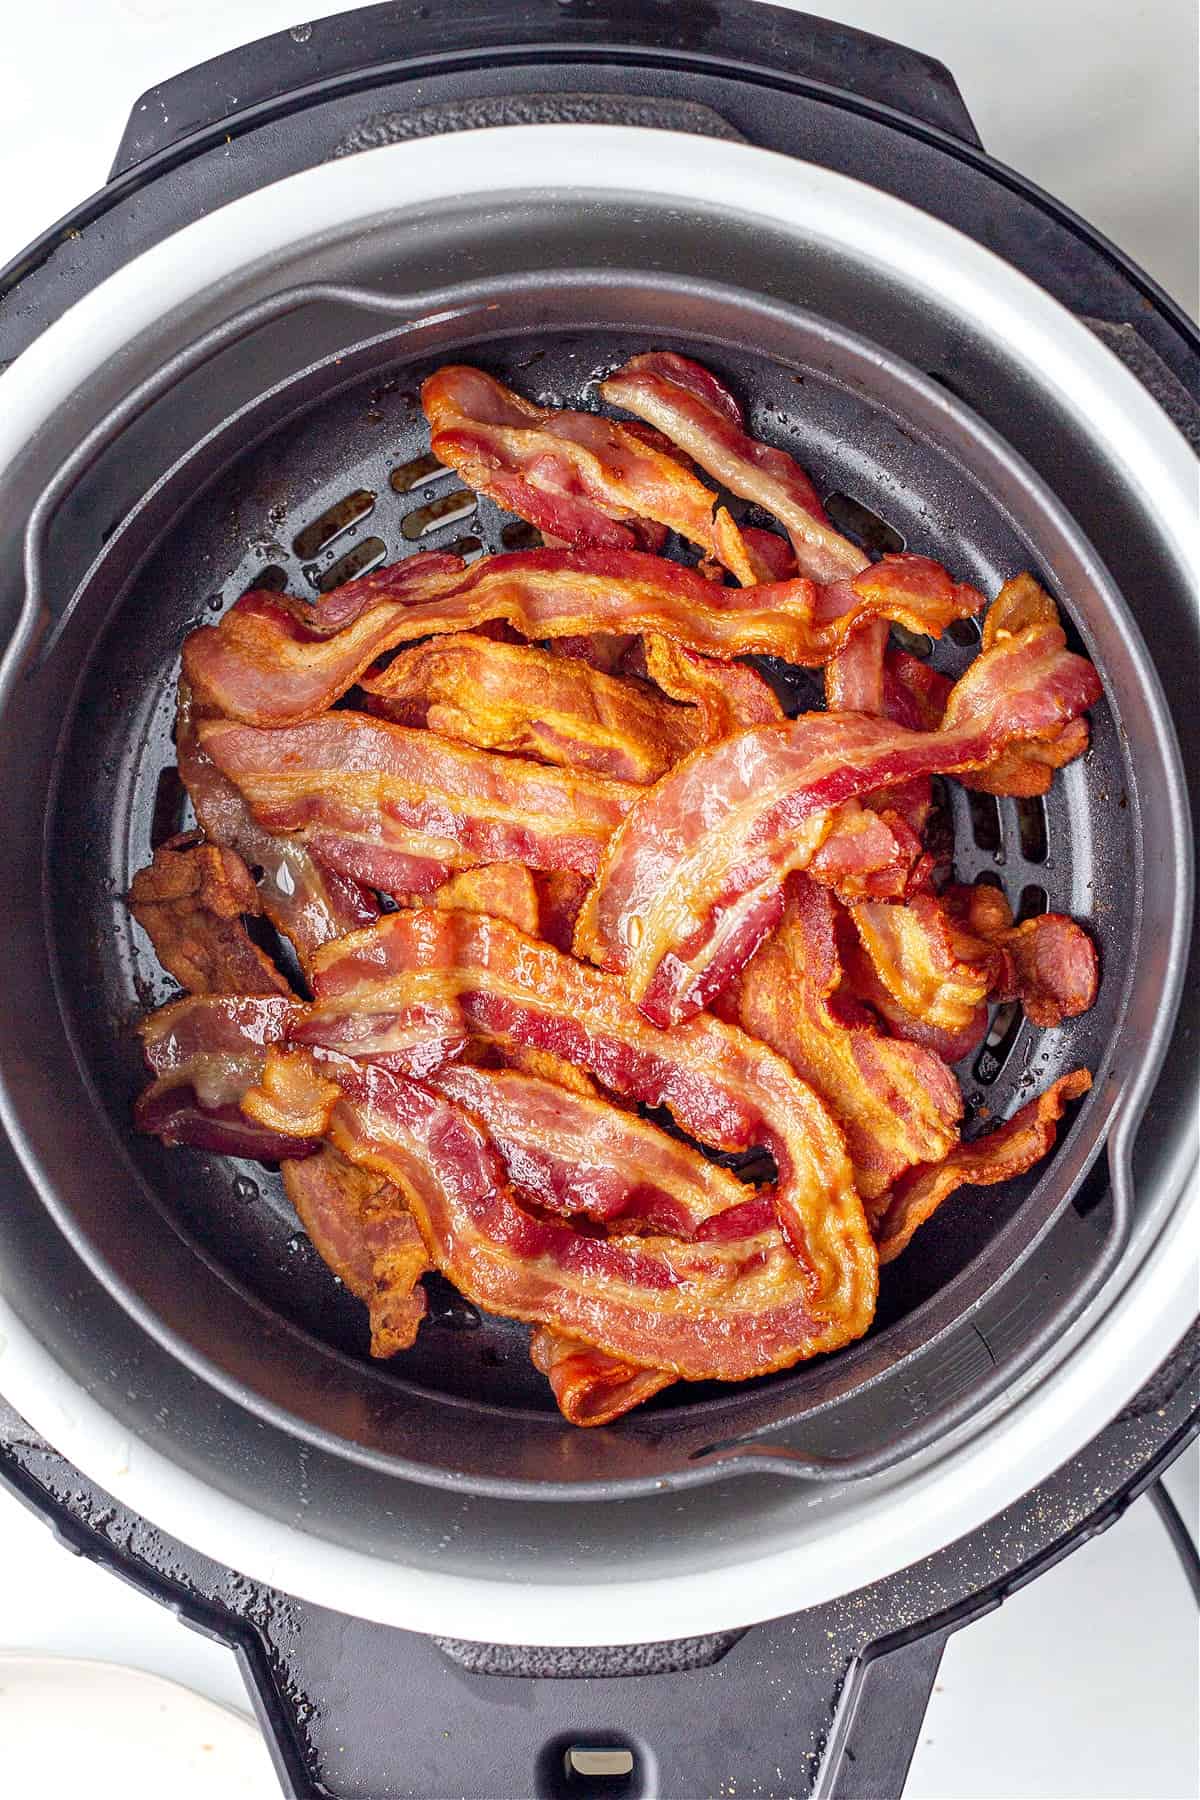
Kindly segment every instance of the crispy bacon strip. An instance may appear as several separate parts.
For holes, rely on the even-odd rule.
[[[824,679],[826,706],[829,711],[850,711],[884,717],[894,717],[887,705],[885,683],[885,661],[890,625],[888,619],[876,617],[860,621],[825,666]]]
[[[972,886],[954,885],[941,894],[939,903],[960,932],[998,954],[999,976],[991,992],[999,999],[1019,999],[1029,1020],[1038,1027],[1053,1027],[1092,1008],[1099,985],[1098,957],[1093,940],[1079,923],[1065,914],[1045,913],[1014,925],[1011,907],[1001,889],[983,883]]]
[[[785,525],[800,572],[818,581],[833,581],[864,568],[868,558],[832,528],[808,476],[785,451],[759,443],[746,433],[741,409],[724,385],[703,366],[673,352],[654,352],[636,356],[600,385],[603,398],[657,428],[732,493],[764,507]]]
[[[402,644],[434,634],[477,630],[489,621],[505,620],[528,639],[569,638],[597,632],[658,634],[723,662],[756,652],[811,667],[825,662],[861,618],[880,615],[933,632],[979,603],[972,590],[932,581],[927,592],[901,572],[879,573],[891,559],[866,572],[871,580],[860,590],[857,580],[821,589],[802,577],[741,590],[717,586],[692,569],[635,551],[542,549],[481,558],[469,567],[449,555],[416,556],[335,590],[315,605],[276,594],[249,593],[216,624],[190,633],[183,650],[184,675],[210,710],[248,723],[275,726],[314,718],[348,690],[380,656]]]
[[[1050,1088],[1020,1108],[1016,1114],[983,1137],[959,1145],[939,1163],[910,1170],[896,1183],[887,1206],[878,1213],[875,1230],[881,1264],[893,1260],[907,1245],[917,1228],[961,1185],[989,1186],[1023,1174],[1054,1147],[1057,1125],[1067,1104],[1085,1094],[1092,1086],[1089,1072],[1080,1068],[1058,1079]]]
[[[866,1306],[871,1279],[861,1228],[862,1208],[840,1132],[819,1100],[780,1057],[734,1028],[704,1015],[669,1033],[650,1026],[613,977],[574,961],[497,920],[463,914],[399,912],[323,951],[314,979],[317,1004],[292,1033],[292,1039],[423,1074],[454,1056],[468,1038],[545,1049],[591,1071],[614,1093],[669,1109],[681,1127],[701,1140],[728,1150],[765,1145],[777,1164],[776,1209],[790,1245],[812,1274],[814,1303],[857,1311]]]
[[[560,1410],[569,1423],[583,1427],[609,1424],[672,1384],[674,1377],[666,1371],[643,1368],[545,1328],[538,1328],[531,1337],[530,1352],[534,1366],[547,1376]]]
[[[404,726],[421,726],[463,742],[642,785],[649,785],[705,738],[698,710],[673,705],[637,682],[600,673],[581,660],[564,658],[530,645],[498,643],[467,633],[429,640],[403,651],[381,671],[361,678],[371,711]]]
[[[197,994],[213,993],[255,995],[291,992],[287,981],[265,953],[247,936],[242,917],[261,913],[259,893],[244,862],[236,852],[190,838],[168,842],[155,851],[151,864],[135,873],[126,904],[150,940],[160,963],[187,991]]]
[[[412,1346],[428,1306],[419,1278],[431,1268],[420,1231],[396,1186],[352,1162],[328,1145],[309,1158],[285,1161],[282,1166],[284,1188],[305,1230],[322,1259],[369,1311],[371,1356],[383,1359]]]
[[[919,836],[909,821],[888,804],[875,805],[880,796],[870,795],[861,803],[847,800],[833,810],[826,835],[808,865],[808,873],[850,905],[864,898],[902,898],[922,885],[932,867],[932,858],[926,854]]]
[[[746,585],[757,579],[754,563],[735,523],[711,491],[665,445],[641,432],[593,414],[543,408],[523,399],[481,370],[452,364],[439,370],[422,385],[422,404],[430,424],[432,453],[471,486],[553,537],[577,547],[634,548],[647,540],[638,527],[647,519],[700,545]],[[647,547],[661,548],[661,536]]]
[[[373,895],[356,883],[322,866],[303,844],[292,838],[274,836],[256,821],[238,789],[225,778],[198,742],[198,721],[188,685],[181,682],[176,727],[176,749],[179,773],[193,804],[199,824],[210,841],[240,856],[247,865],[261,872],[257,884],[261,909],[274,927],[294,944],[302,969],[317,946],[371,922],[380,911]]]
[[[752,668],[740,662],[718,662],[664,636],[653,634],[643,640],[640,660],[646,676],[675,701],[683,702],[696,709],[700,718],[697,743],[712,743],[746,726],[780,720],[785,714],[770,685]]]
[[[625,974],[628,990],[649,1018],[662,1025],[681,1020],[707,1004],[745,963],[781,917],[783,878],[811,862],[828,834],[838,805],[918,775],[976,769],[1008,743],[1050,735],[1100,697],[1099,681],[1090,663],[1066,651],[1061,628],[1034,626],[979,656],[951,693],[941,731],[924,734],[856,714],[809,714],[783,725],[757,727],[695,753],[639,799],[607,850],[600,876],[580,919],[576,942],[579,951]]]
[[[330,1141],[352,1160],[383,1175],[403,1192],[436,1266],[475,1304],[594,1345],[619,1360],[693,1379],[745,1379],[839,1346],[864,1331],[874,1308],[874,1249],[862,1259],[862,1279],[814,1296],[811,1269],[793,1256],[774,1225],[747,1237],[687,1242],[661,1237],[599,1237],[580,1232],[561,1219],[532,1216],[516,1202],[497,1154],[471,1116],[445,1097],[394,1072],[341,1057],[274,1052],[244,1104],[250,1116],[281,1133],[321,1115]]]
[[[428,1084],[463,1107],[484,1127],[501,1156],[514,1189],[546,1211],[565,1216],[580,1215],[623,1231],[693,1238],[712,1216],[741,1205],[753,1196],[745,1185],[687,1144],[607,1100],[567,1091],[554,1083],[515,1071],[492,1070],[461,1064],[428,1076]],[[765,1223],[775,1216],[769,1203],[765,1209]]]
[[[851,916],[873,970],[901,1014],[959,1046],[976,1047],[986,1030],[988,994],[1005,984],[1004,956],[976,937],[962,932],[947,908],[934,895],[916,895],[907,904],[865,903],[851,908]],[[889,1009],[890,1022],[897,1016]]]
[[[847,1005],[838,992],[842,972],[835,935],[835,904],[829,895],[803,875],[789,879],[787,903],[781,928],[760,948],[724,999],[723,1016],[733,1016],[746,1032],[779,1052],[821,1097],[844,1131],[859,1191],[867,1203],[888,1189],[909,1166],[941,1160],[957,1141],[963,1104],[956,1080],[939,1058],[925,1049],[886,1038],[861,1010]]]
[[[594,874],[605,845],[640,789],[594,776],[574,775],[513,758],[501,757],[349,711],[338,711],[310,723],[272,732],[217,719],[200,725],[201,747],[241,792],[259,823],[273,833],[296,833],[326,865],[370,886],[398,893],[428,893],[453,870],[485,862],[520,861],[529,866]]]
[[[284,1040],[289,1025],[304,1014],[301,1004],[276,995],[267,997],[198,997],[179,1000],[150,1014],[138,1027],[147,1064],[155,1079],[139,1098],[133,1110],[136,1128],[173,1146],[183,1145],[270,1162],[313,1154],[320,1146],[320,1131],[281,1136],[249,1121],[239,1108],[244,1093],[259,1078],[269,1047]]]

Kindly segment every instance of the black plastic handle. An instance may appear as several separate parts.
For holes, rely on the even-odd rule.
[[[323,98],[453,66],[457,70],[542,60],[552,67],[545,86],[552,95],[561,86],[552,64],[636,56],[640,62],[751,74],[759,70],[776,80],[846,93],[978,146],[976,131],[950,72],[935,59],[852,27],[748,0],[601,0],[436,0],[432,5],[390,2],[306,23],[230,51],[147,90],[135,105],[113,163],[114,178],[167,148],[221,124],[245,130],[311,101],[317,88]]]

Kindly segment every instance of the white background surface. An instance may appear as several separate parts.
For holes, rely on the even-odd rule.
[[[950,1642],[906,1793],[906,1800],[1075,1800],[1190,1800],[1198,1792],[1196,1698],[1200,1677],[1195,1611],[1157,1517],[1140,1501],[1114,1529]],[[999,8],[959,0],[841,0],[823,10],[939,56],[955,73],[987,148],[1065,199],[1122,245],[1194,313],[1197,305],[1196,8],[1189,0],[1013,0]],[[103,179],[133,100],[145,87],[241,41],[301,21],[297,0],[42,0],[35,6],[2,0],[6,129],[0,139],[0,263]],[[67,1552],[13,1500],[0,1493],[0,1649],[50,1650],[135,1664],[237,1706],[246,1704],[232,1654],[181,1627],[171,1615]],[[144,1800],[170,1790],[169,1777],[131,1779],[117,1755],[93,1763],[89,1800]],[[1177,1501],[1195,1528],[1200,1461],[1194,1448],[1170,1477]],[[52,1765],[42,1760],[39,1791],[55,1793]],[[277,1791],[264,1773],[263,1800]],[[319,12],[349,10],[326,1]]]

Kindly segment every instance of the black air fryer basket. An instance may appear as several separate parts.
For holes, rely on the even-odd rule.
[[[940,360],[902,304],[844,325],[737,292],[709,275],[628,277],[611,261],[563,274],[552,296],[498,238],[499,269],[460,268],[431,224],[429,255],[453,321],[419,339],[380,293],[313,281],[241,312],[172,362],[77,451],[31,511],[25,579],[50,618],[38,655],[87,665],[66,717],[46,704],[48,796],[28,795],[31,830],[45,817],[54,906],[76,919],[107,919],[146,848],[173,828],[172,672],[182,630],[253,584],[315,593],[414,548],[498,549],[513,542],[501,515],[419,468],[425,428],[414,398],[423,373],[463,352],[547,403],[578,403],[596,373],[651,341],[691,345],[753,403],[767,437],[792,430],[826,492],[854,497],[859,525],[949,559],[990,592],[1039,545],[1103,597],[1109,592],[1072,520],[1087,530],[1135,613],[1150,584],[1133,501],[1029,419],[982,347]],[[997,1027],[965,1077],[968,1109],[996,1114],[1083,1062],[1100,1078],[1049,1167],[933,1220],[915,1257],[889,1271],[874,1332],[842,1355],[738,1390],[667,1396],[616,1431],[573,1434],[548,1409],[518,1326],[481,1317],[434,1278],[430,1323],[400,1370],[365,1365],[359,1308],[329,1281],[272,1180],[196,1154],[186,1183],[157,1143],[135,1145],[137,1167],[170,1216],[159,1236],[137,1227],[141,1193],[110,1190],[98,1166],[92,1216],[67,1217],[55,1269],[146,1400],[195,1407],[201,1377],[214,1379],[212,1434],[245,1410],[261,1421],[264,1467],[302,1443],[359,1466],[364,1518],[388,1479],[419,1483],[429,1531],[457,1491],[534,1505],[548,1497],[637,1505],[652,1530],[656,1493],[729,1477],[837,1481],[895,1464],[1003,1391],[1120,1258],[1162,1145],[1143,1131],[1133,1162],[1093,1153],[1121,1092],[1109,1047],[1139,1001],[1121,975],[1123,952],[1164,899],[1141,879],[1152,803],[1129,805],[1128,759],[1173,781],[1169,725],[1155,694],[1124,710],[1119,636],[1099,642],[1076,620],[1107,681],[1089,760],[1040,802],[954,803],[958,876],[999,875],[1016,907],[1070,911],[1086,863],[1105,978],[1098,1007],[1044,1044],[1015,1021]],[[414,1636],[283,1597],[218,1567],[125,1512],[0,1410],[0,1473],[79,1550],[103,1560],[239,1650],[288,1793],[358,1796],[899,1792],[945,1637],[1112,1519],[1168,1464],[1196,1425],[1198,1353],[1193,1337],[1094,1444],[1025,1501],[927,1562],[832,1605],[742,1632],[608,1651],[517,1649]],[[985,156],[952,80],[936,63],[860,33],[753,4],[623,7],[547,4],[377,7],[285,32],[180,76],[136,105],[109,184],[0,276],[0,360],[10,360],[111,270],[213,207],[298,170],[382,144],[498,125],[562,122],[637,125],[754,142],[868,181],[986,242],[1086,320],[1196,443],[1197,334],[1147,277],[1064,208]],[[55,950],[59,997],[97,1108],[119,1128],[141,1079],[135,1045],[111,1025],[165,996],[157,968],[132,929],[64,934]],[[1195,753],[1194,614],[1165,589],[1143,623],[1186,759]],[[0,1254],[21,1257],[50,1225],[6,1151]],[[1176,1029],[1147,1116],[1175,1117],[1196,1085],[1186,1019]],[[203,430],[164,439],[160,400],[212,388]],[[90,545],[87,600],[62,617],[57,573]],[[936,656],[954,671],[975,646],[948,638]],[[171,468],[148,494],[138,458]],[[732,240],[722,254],[764,259],[766,248]],[[1011,472],[1003,445],[1019,449],[1035,473]],[[120,629],[91,629],[120,600]],[[85,1265],[98,1250],[109,1293]]]

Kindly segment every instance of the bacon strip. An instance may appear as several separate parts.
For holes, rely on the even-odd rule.
[[[352,1293],[367,1305],[371,1332],[370,1355],[383,1359],[412,1346],[428,1306],[420,1279],[431,1267],[419,1229],[398,1188],[327,1146],[311,1157],[282,1163],[285,1192],[320,1257]]]
[[[1050,1088],[1020,1108],[1016,1114],[983,1137],[958,1146],[939,1163],[910,1170],[896,1183],[887,1205],[879,1211],[874,1225],[881,1264],[893,1260],[907,1245],[917,1228],[961,1185],[991,1186],[1026,1172],[1054,1146],[1057,1125],[1067,1104],[1085,1094],[1092,1086],[1089,1072],[1080,1068],[1058,1079]]]
[[[270,1162],[310,1155],[320,1147],[320,1130],[282,1136],[249,1121],[239,1108],[244,1093],[259,1078],[269,1047],[283,1041],[289,1026],[303,1016],[303,1006],[280,996],[253,998],[208,996],[179,1000],[150,1014],[138,1027],[148,1067],[155,1078],[135,1103],[134,1118],[137,1129],[175,1147],[181,1145]]]
[[[150,865],[136,872],[126,901],[135,919],[150,940],[160,963],[188,992],[256,995],[291,992],[287,981],[265,953],[249,939],[242,918],[262,912],[258,891],[243,861],[234,851],[184,838],[159,846]]]
[[[237,788],[224,777],[198,743],[198,721],[189,688],[181,682],[176,727],[176,746],[179,774],[189,794],[200,825],[211,842],[240,856],[253,869],[262,870],[257,883],[261,909],[275,929],[290,940],[304,969],[313,950],[346,932],[369,924],[380,911],[373,895],[356,883],[322,866],[306,847],[293,838],[277,837],[258,824]]]
[[[452,1057],[469,1038],[544,1049],[590,1070],[614,1093],[668,1108],[684,1131],[725,1150],[765,1145],[778,1165],[775,1208],[790,1245],[812,1274],[814,1303],[857,1314],[866,1306],[871,1280],[860,1201],[840,1132],[817,1097],[778,1056],[733,1027],[703,1015],[668,1033],[649,1025],[614,978],[535,942],[501,921],[462,914],[400,911],[322,951],[314,978],[317,1004],[290,1034],[294,1040],[423,1074]]]
[[[851,908],[851,917],[874,972],[904,1018],[917,1020],[928,1030],[945,1036],[963,1056],[979,1044],[987,1027],[987,995],[1005,982],[1003,957],[978,938],[962,933],[938,897],[919,894],[906,904],[867,903]],[[889,1021],[896,1023],[896,1015],[889,1009]]]
[[[431,452],[470,486],[562,542],[581,548],[634,548],[647,540],[638,527],[648,520],[681,534],[727,567],[743,585],[756,580],[755,566],[736,525],[711,491],[665,445],[641,432],[593,414],[536,407],[479,369],[450,364],[425,380],[421,402],[431,426]],[[661,548],[661,537],[647,547]]]
[[[569,1423],[584,1427],[609,1424],[672,1384],[674,1377],[665,1371],[640,1367],[545,1328],[538,1328],[531,1337],[530,1354],[536,1368],[547,1376],[560,1410]]]
[[[519,861],[533,867],[594,874],[605,845],[640,789],[592,776],[571,775],[530,762],[497,756],[350,711],[339,711],[307,724],[270,732],[220,719],[200,725],[201,747],[238,787],[259,823],[273,833],[296,832],[323,863],[362,883],[399,894],[431,891],[454,869],[485,862]]]
[[[579,951],[626,975],[628,990],[649,1018],[662,1025],[688,1017],[718,994],[779,921],[783,878],[811,862],[829,832],[837,805],[918,775],[976,769],[1010,742],[1051,734],[1100,697],[1099,681],[1090,663],[1067,652],[1061,628],[1034,626],[979,656],[950,694],[942,731],[924,734],[856,714],[808,714],[784,725],[757,727],[694,754],[639,799],[608,848],[599,878],[581,917],[576,941]]]
[[[874,1252],[864,1258],[862,1288],[814,1296],[811,1270],[793,1256],[774,1226],[748,1237],[694,1242],[658,1237],[596,1237],[558,1219],[534,1217],[517,1203],[486,1135],[460,1107],[422,1085],[380,1067],[301,1052],[273,1053],[244,1105],[252,1117],[280,1132],[321,1114],[328,1137],[345,1156],[396,1183],[416,1218],[431,1258],[468,1298],[483,1307],[594,1345],[619,1360],[691,1379],[744,1380],[839,1346],[867,1328],[874,1302]]]
[[[424,899],[424,903],[446,911],[461,911],[484,914],[505,920],[532,936],[540,936],[542,902],[532,874],[522,865],[514,863],[482,865],[455,875]]]
[[[662,432],[732,493],[762,506],[785,525],[800,572],[818,581],[833,581],[862,569],[869,559],[831,526],[809,477],[785,451],[759,443],[746,433],[741,409],[727,389],[706,368],[671,351],[637,355],[601,384],[601,394],[611,404],[633,413]]]
[[[471,631],[502,619],[528,639],[565,638],[598,632],[659,634],[719,661],[759,652],[811,667],[825,662],[861,618],[883,615],[920,630],[939,630],[980,603],[973,590],[934,582],[926,592],[900,573],[878,574],[890,559],[866,572],[870,579],[860,590],[858,580],[821,589],[803,577],[740,590],[717,586],[692,569],[636,551],[542,549],[481,558],[469,567],[446,555],[416,556],[336,590],[316,604],[256,592],[243,596],[216,625],[195,630],[184,642],[184,676],[211,710],[248,723],[275,726],[314,718],[348,690],[382,654],[415,639],[441,633]]]
[[[601,673],[585,664],[529,645],[500,643],[468,633],[428,641],[403,651],[381,671],[361,678],[372,712],[405,726],[421,726],[467,743],[642,785],[650,785],[682,756],[705,741],[702,716],[694,707],[677,707],[636,682]]]
[[[1078,922],[1063,913],[1043,913],[1014,926],[1012,909],[1001,889],[982,883],[971,886],[953,885],[940,895],[940,904],[961,934],[990,949],[998,965],[998,977],[991,991],[999,999],[1019,999],[1029,1020],[1038,1027],[1053,1027],[1092,1008],[1099,986],[1098,956],[1092,938]]]
[[[956,1144],[963,1103],[954,1076],[936,1055],[914,1045],[889,1040],[858,1009],[847,1007],[839,992],[841,969],[835,934],[835,905],[830,896],[804,876],[792,876],[782,926],[756,953],[724,1000],[723,1014],[734,1017],[747,1033],[778,1051],[820,1096],[844,1131],[860,1194],[869,1203],[914,1164],[940,1161]]]
[[[632,1232],[694,1238],[705,1221],[752,1198],[745,1185],[690,1146],[608,1100],[582,1095],[523,1073],[456,1064],[428,1077],[428,1084],[469,1112],[485,1129],[502,1158],[513,1187],[544,1210],[564,1216],[579,1215]],[[774,1216],[768,1204],[765,1223]]]
[[[746,726],[783,719],[783,709],[769,684],[752,668],[739,662],[719,662],[659,634],[644,638],[641,660],[646,676],[675,701],[684,702],[697,710],[699,717],[698,743],[713,743]]]

